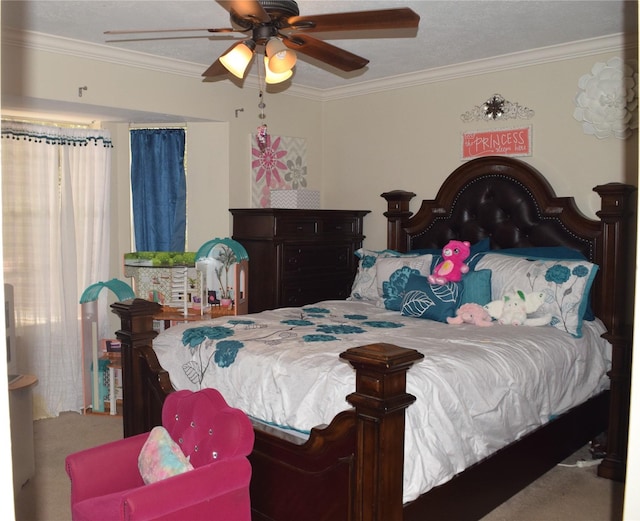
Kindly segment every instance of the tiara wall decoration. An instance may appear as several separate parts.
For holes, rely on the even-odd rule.
[[[638,74],[631,65],[625,64],[621,58],[615,56],[605,63],[599,62],[592,67],[590,74],[583,75],[578,82],[579,90],[575,98],[575,108],[573,115],[576,120],[582,123],[583,132],[588,135],[593,135],[600,139],[604,139],[612,136],[621,139],[626,139],[631,135],[633,130],[638,128]]]
[[[469,122],[482,120],[487,121],[513,119],[529,119],[533,117],[535,113],[533,110],[522,106],[516,102],[512,102],[505,100],[503,96],[499,94],[495,94],[482,104],[461,115],[462,121]]]

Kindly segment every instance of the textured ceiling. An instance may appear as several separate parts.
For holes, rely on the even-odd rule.
[[[370,59],[370,63],[365,69],[351,73],[345,73],[300,55],[292,82],[297,85],[322,89],[345,86],[533,49],[626,32],[637,34],[637,2],[614,0],[531,1],[527,0],[494,1],[490,0],[440,1],[436,0],[408,1],[389,0],[381,1],[358,0],[354,1],[300,0],[298,4],[302,15],[306,15],[401,7],[410,7],[421,16],[419,28],[411,37],[395,37],[394,31],[360,34],[336,33],[319,36],[333,44]],[[2,26],[41,33],[170,58],[201,65],[203,71],[231,44],[228,39],[186,38],[108,43],[103,31],[125,29],[146,29],[230,27],[228,12],[214,0],[140,0],[136,1],[108,0],[56,1],[2,0]],[[185,33],[171,33],[172,37],[182,37]],[[249,74],[256,75],[255,63]]]

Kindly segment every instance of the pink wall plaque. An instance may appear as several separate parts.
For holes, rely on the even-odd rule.
[[[462,134],[462,159],[468,159],[492,155],[515,156],[531,156],[531,141],[532,135],[530,126],[522,128],[504,129],[485,131],[466,132]]]

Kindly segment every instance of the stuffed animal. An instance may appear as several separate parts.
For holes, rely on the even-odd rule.
[[[459,324],[468,323],[483,327],[491,326],[493,325],[492,318],[484,307],[474,303],[467,303],[460,306],[456,311],[456,317],[447,317],[447,323],[452,324]]]
[[[533,318],[528,317],[529,313],[537,311],[543,301],[543,294],[533,294],[534,296],[529,304],[530,312],[527,311],[527,295],[522,291],[517,291],[511,294],[506,294],[503,298],[504,305],[501,314],[498,318],[498,323],[504,325],[512,325],[543,326],[549,324],[551,320],[551,315],[547,314]],[[537,306],[534,302],[539,302]]]
[[[515,290],[514,293],[520,295],[525,301],[525,309],[527,314],[535,313],[542,305],[545,297],[543,292],[528,293],[528,295],[521,290]],[[499,319],[502,315],[505,303],[504,297],[502,298],[488,303],[484,307],[493,319]]]
[[[458,282],[462,279],[462,275],[468,272],[470,268],[463,262],[470,256],[470,243],[467,241],[462,241],[452,240],[444,246],[442,253],[443,261],[436,265],[432,274],[428,276],[428,281],[432,284],[444,285],[449,282]]]

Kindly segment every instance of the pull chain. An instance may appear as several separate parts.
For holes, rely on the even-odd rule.
[[[257,127],[257,143],[260,151],[264,153],[268,144],[268,132],[266,123],[263,123]],[[260,120],[266,120],[266,115],[264,111],[266,105],[264,102],[264,98],[263,85],[264,87],[263,77],[261,73],[261,68],[259,62],[258,66],[259,86],[260,84],[258,109],[260,109],[258,116]]]

